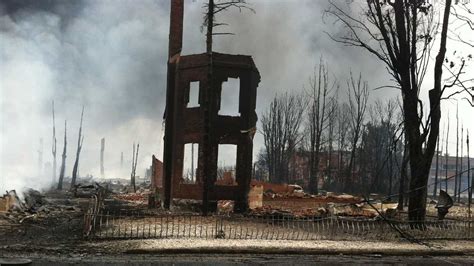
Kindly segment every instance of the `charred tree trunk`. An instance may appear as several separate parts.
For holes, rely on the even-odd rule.
[[[346,135],[348,130],[349,124],[349,115],[350,111],[348,105],[344,103],[338,107],[337,125],[338,137],[338,172],[337,183],[335,187],[338,192],[343,191],[347,179],[345,175],[347,166],[344,154],[346,150]]]
[[[57,144],[56,133],[55,123],[55,119],[54,100],[52,103],[52,108],[53,126],[52,147],[53,163],[52,175],[52,179],[53,185],[56,181],[57,165],[57,158],[56,156],[57,152],[56,148]]]
[[[79,130],[78,137],[78,142],[77,146],[75,163],[74,164],[72,173],[71,186],[70,185],[71,190],[73,189],[76,183],[77,176],[79,163],[80,153],[82,148],[84,137],[82,134],[82,127],[83,121],[84,107],[82,108],[81,117]]]
[[[62,190],[64,177],[65,173],[66,161],[67,143],[67,122],[65,119],[64,141],[64,144],[62,156],[62,161],[60,171],[60,173],[57,190]]]
[[[424,222],[426,210],[427,183],[439,133],[439,123],[441,115],[440,103],[444,89],[456,84],[442,86],[443,64],[445,60],[448,28],[452,0],[445,0],[444,5],[444,10],[439,22],[441,30],[439,39],[439,50],[436,56],[433,72],[434,78],[433,88],[429,92],[429,108],[425,108],[422,101],[419,97],[422,82],[428,69],[428,64],[432,42],[437,32],[437,21],[430,19],[436,16],[432,2],[422,1],[367,1],[362,18],[354,17],[333,2],[329,3],[332,8],[327,12],[343,23],[348,29],[345,36],[333,39],[345,44],[364,48],[385,64],[402,92],[404,124],[408,140],[410,163],[410,190],[408,215],[410,220],[416,221],[419,226]],[[429,110],[428,114],[423,113],[425,109]]]
[[[135,146],[135,142],[133,145],[132,161],[131,180],[131,185],[135,194],[136,190],[136,170],[138,157],[139,147],[139,142],[136,146],[136,149]]]
[[[390,147],[389,154],[389,166],[388,164],[389,170],[389,181],[388,196],[388,200],[392,201],[392,192],[393,174],[393,151]],[[395,157],[396,155],[396,145],[394,145]]]
[[[442,69],[445,58],[446,50],[446,44],[451,4],[452,0],[446,0],[443,18],[439,51],[436,57],[434,71],[434,88],[429,91],[429,96],[431,121],[429,133],[423,133],[427,135],[427,141],[424,148],[423,136],[420,133],[420,121],[417,122],[412,119],[418,119],[418,115],[411,116],[418,113],[418,95],[410,95],[410,92],[405,92],[405,99],[404,103],[405,111],[405,123],[406,129],[409,133],[410,143],[410,159],[412,175],[410,185],[410,197],[408,214],[410,220],[424,222],[426,210],[427,183],[429,176],[432,160],[436,146],[437,138],[439,134],[439,124],[441,116],[440,102],[442,94]],[[408,93],[410,100],[405,100]],[[416,57],[416,54],[411,56]]]
[[[330,91],[330,85],[328,68],[322,59],[321,59],[319,64],[318,73],[314,73],[313,77],[310,80],[310,89],[309,93],[310,103],[308,115],[309,144],[310,158],[310,166],[309,170],[310,174],[309,187],[309,192],[312,194],[318,194],[319,190],[318,186],[319,180],[319,169],[320,157],[322,150],[322,141],[324,129],[326,128],[329,117],[326,106],[328,95]]]
[[[136,170],[138,161],[139,147],[139,143],[137,143],[137,148],[135,156],[135,164],[133,172],[134,178],[134,192],[136,192],[136,185],[135,183],[136,179],[135,181],[136,174]]]
[[[358,144],[360,139],[368,101],[369,94],[367,81],[362,81],[361,73],[356,81],[351,74],[349,81],[348,79],[347,86],[349,99],[350,115],[350,127],[352,136],[351,137],[351,151],[349,160],[349,164],[347,170],[347,177],[349,182],[346,182],[344,189],[345,190],[355,191],[353,186],[354,182],[355,163]]]
[[[135,186],[135,182],[134,169],[135,155],[136,147],[134,142],[133,145],[132,156],[131,175],[131,183],[130,183],[133,189]]]
[[[337,99],[334,97],[330,104],[330,111],[328,125],[328,161],[326,170],[326,174],[328,178],[327,183],[329,184],[328,185],[332,186],[333,182],[332,170],[333,166],[333,162],[332,157],[333,159],[334,143],[334,136],[335,124],[337,108]]]

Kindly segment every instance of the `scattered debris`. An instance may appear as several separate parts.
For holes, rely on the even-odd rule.
[[[439,199],[435,207],[437,209],[438,213],[438,218],[439,220],[443,220],[449,211],[449,210],[453,205],[453,201],[446,191],[442,190],[440,190]]]
[[[218,208],[218,213],[223,214],[228,214],[232,212],[234,207],[234,201],[228,200],[220,200],[219,202],[218,200],[218,205],[217,210]]]
[[[138,192],[136,193],[118,194],[114,195],[113,197],[120,200],[132,201],[146,203],[148,202],[148,194],[150,193],[142,193]]]
[[[0,213],[4,212],[8,212],[10,210],[14,209],[19,208],[20,201],[17,195],[15,190],[12,190],[8,192],[2,197],[0,197]]]
[[[42,195],[39,191],[32,189],[28,189],[24,194],[24,198],[25,208],[30,211],[35,211],[40,208],[44,206],[43,205],[47,204],[46,200],[44,199],[44,195]]]
[[[102,185],[96,182],[92,184],[83,185],[81,184],[75,185],[72,190],[74,197],[83,198],[89,198],[100,193],[103,195],[108,194],[114,193],[115,192],[111,190],[107,187],[109,187],[109,183],[102,183]]]
[[[81,205],[78,200],[74,201],[71,193],[62,192],[63,194],[60,200],[53,200],[53,198],[48,199],[48,196],[54,195],[58,191],[51,192],[52,194],[45,195],[44,193],[33,189],[27,189],[23,194],[23,200],[20,199],[15,190],[9,192],[0,198],[0,213],[2,214],[0,217],[14,224],[22,224],[27,221],[35,221],[39,219],[46,218],[57,215],[67,218],[67,213],[73,212],[81,214],[83,209],[88,203],[88,199]]]
[[[268,206],[262,206],[264,207],[257,208],[252,211],[252,215],[265,216],[270,216],[293,217],[305,218],[310,217],[326,217],[331,213],[328,209],[323,207],[315,208],[310,208],[295,210],[291,210],[285,209],[275,208]]]

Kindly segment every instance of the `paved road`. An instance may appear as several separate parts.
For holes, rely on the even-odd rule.
[[[333,256],[323,255],[254,255],[212,255],[214,254],[192,255],[181,254],[179,255],[124,255],[112,256],[108,255],[104,256],[100,255],[79,257],[55,257],[51,256],[45,257],[29,257],[34,262],[30,265],[59,265],[64,264],[87,265],[174,265],[233,265],[240,264],[263,265],[343,265],[404,265],[408,264],[413,265],[474,265],[474,256],[445,257],[431,256],[406,256],[402,257],[382,256],[353,256],[337,255]]]

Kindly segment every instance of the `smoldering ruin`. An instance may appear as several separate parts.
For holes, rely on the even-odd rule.
[[[171,0],[169,8],[169,31],[165,69],[161,69],[166,89],[163,113],[152,112],[156,123],[162,123],[162,132],[149,129],[152,141],[162,144],[162,155],[159,149],[149,152],[150,139],[128,138],[132,143],[131,160],[124,160],[124,152],[120,152],[120,162],[111,169],[105,166],[109,147],[117,143],[97,134],[90,137],[101,140],[97,150],[98,176],[81,174],[83,140],[88,138],[87,119],[95,111],[82,106],[77,132],[77,141],[69,137],[77,129],[58,119],[54,100],[51,107],[52,121],[52,185],[46,189],[34,187],[23,190],[8,190],[0,199],[0,234],[11,241],[3,250],[22,252],[25,242],[49,246],[56,252],[67,254],[80,242],[85,253],[90,252],[90,243],[95,240],[152,239],[172,238],[285,240],[392,241],[407,240],[414,243],[439,239],[458,240],[473,240],[472,200],[474,177],[472,167],[474,160],[469,154],[469,136],[456,113],[456,156],[449,155],[449,125],[432,140],[433,129],[419,134],[426,140],[420,154],[428,152],[427,143],[435,145],[431,159],[419,166],[427,169],[426,180],[416,177],[413,137],[406,132],[407,106],[402,112],[399,100],[375,101],[371,106],[369,84],[362,76],[351,73],[347,79],[347,100],[341,100],[341,85],[322,56],[302,93],[287,92],[275,95],[267,106],[258,96],[265,76],[255,54],[247,55],[216,52],[213,48],[214,37],[234,34],[217,31],[218,27],[227,24],[216,19],[217,14],[231,10],[255,11],[245,0],[205,1],[202,29],[206,38],[206,51],[194,54],[183,54],[186,0]],[[324,14],[341,19],[341,10],[334,4]],[[38,154],[38,168],[43,170],[43,138]],[[227,164],[221,162],[224,147],[231,147],[232,156],[225,158]],[[116,172],[127,173],[127,178],[112,178],[108,171]],[[260,151],[253,148],[256,137],[263,137]],[[233,113],[223,112],[227,105],[233,105]],[[94,246],[94,251],[107,252],[105,247]],[[66,164],[71,156],[75,159],[72,167]],[[233,35],[236,45],[245,42]],[[223,97],[227,90],[231,90],[233,97]],[[347,39],[334,39],[343,43]],[[142,160],[147,162],[144,170]]]

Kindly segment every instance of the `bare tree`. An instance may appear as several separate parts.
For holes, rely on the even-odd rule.
[[[401,117],[399,115],[400,120],[394,120],[397,118],[396,113],[396,100],[390,100],[386,102],[384,111],[385,115],[383,121],[384,127],[388,145],[386,145],[388,156],[388,164],[389,186],[388,191],[389,199],[391,199],[393,186],[393,178],[395,173],[394,164],[396,164],[398,156],[397,149],[398,147],[402,147],[399,141],[400,137],[396,136],[403,133],[401,129],[402,121]]]
[[[446,0],[443,14],[440,22],[441,32],[439,39],[439,51],[436,56],[433,72],[434,78],[434,86],[429,92],[429,101],[428,114],[424,115],[425,107],[419,97],[422,82],[427,72],[431,49],[433,46],[437,27],[436,18],[430,1],[379,1],[367,0],[362,11],[363,17],[355,17],[338,5],[330,1],[332,7],[327,12],[343,24],[347,30],[345,35],[338,37],[332,37],[336,41],[349,45],[360,47],[369,52],[384,63],[400,89],[403,96],[404,124],[409,147],[411,179],[410,184],[409,220],[424,221],[426,209],[427,182],[439,132],[439,123],[441,115],[440,102],[444,90],[459,81],[457,75],[453,82],[443,86],[442,76],[445,57],[450,12],[452,1]]]
[[[64,144],[63,149],[61,166],[60,171],[60,173],[57,190],[62,190],[63,183],[65,172],[66,163],[67,141],[67,120],[65,120],[64,140]]]
[[[451,14],[454,15],[457,20],[466,28],[474,32],[474,11],[470,6],[469,8],[470,1],[463,1],[455,0],[455,4],[451,10]],[[453,38],[468,46],[469,47],[474,48],[474,39],[465,39],[469,36],[472,38],[472,34],[468,34],[464,35],[460,34],[460,32],[451,31]]]
[[[204,9],[206,10],[203,22],[201,26],[201,32],[205,28],[207,29],[206,38],[206,49],[208,53],[212,53],[213,36],[220,35],[234,35],[233,33],[227,32],[214,32],[214,28],[224,26],[228,26],[228,23],[217,22],[216,15],[222,12],[227,11],[233,8],[237,9],[241,12],[245,9],[251,11],[255,13],[254,9],[252,9],[246,0],[234,0],[218,1],[210,0],[204,4]]]
[[[265,149],[263,148],[258,153],[256,162],[254,164],[255,172],[254,177],[256,180],[263,181],[269,181],[268,178],[268,169],[269,169],[267,161],[267,156],[265,153]]]
[[[328,160],[326,166],[326,171],[327,181],[326,186],[332,187],[334,182],[332,174],[333,166],[333,154],[334,150],[335,134],[338,110],[338,104],[337,97],[331,97],[330,101],[328,106],[329,110],[327,126],[327,146]]]
[[[357,147],[360,139],[364,120],[367,107],[368,98],[369,96],[368,85],[366,81],[362,81],[362,77],[360,74],[358,79],[356,81],[351,72],[347,85],[348,98],[350,111],[350,119],[349,123],[351,140],[350,147],[350,152],[349,164],[347,169],[347,173],[346,177],[348,182],[343,182],[346,186],[342,189],[347,191],[349,183],[353,181],[355,169],[355,163]]]
[[[328,125],[329,120],[332,114],[328,113],[333,110],[328,108],[329,96],[331,92],[336,86],[336,80],[330,80],[327,64],[326,64],[321,57],[317,71],[315,68],[313,75],[309,81],[309,89],[306,91],[309,103],[307,114],[307,121],[306,125],[308,134],[309,154],[309,192],[312,194],[318,194],[319,164],[323,141],[323,134]]]
[[[262,128],[261,132],[264,138],[265,153],[267,157],[266,161],[268,165],[268,169],[270,181],[278,183],[288,182],[288,165],[292,156],[293,156],[296,148],[300,143],[302,139],[302,135],[300,131],[300,127],[303,119],[304,107],[304,103],[302,95],[298,94],[290,94],[286,93],[279,96],[275,96],[268,109],[263,113],[261,121]]]
[[[361,151],[363,154],[359,160],[361,169],[365,169],[365,174],[367,177],[363,179],[362,187],[366,193],[374,192],[381,193],[387,193],[389,200],[392,194],[393,178],[397,170],[395,165],[398,163],[403,147],[400,142],[401,128],[401,121],[396,121],[401,117],[396,114],[397,101],[392,98],[384,102],[380,100],[376,100],[369,110],[370,120],[365,124],[365,128],[362,135],[362,143]],[[370,187],[368,183],[370,179]]]
[[[78,141],[76,153],[76,157],[75,162],[73,167],[71,183],[71,189],[73,189],[75,185],[77,177],[78,168],[79,164],[79,160],[80,154],[82,147],[84,139],[84,137],[82,134],[83,115],[84,113],[84,106],[83,106],[81,114],[80,127],[79,126]]]
[[[349,105],[347,103],[343,103],[338,106],[337,113],[337,139],[339,155],[338,156],[338,168],[337,185],[336,183],[337,190],[342,191],[344,187],[345,175],[344,170],[346,167],[346,162],[345,155],[347,147],[347,133],[349,129],[349,125],[350,109]]]
[[[53,185],[56,181],[57,164],[56,149],[57,142],[56,135],[55,120],[55,116],[54,101],[52,101],[52,108],[53,126],[52,145],[53,164],[53,175],[52,177]]]

